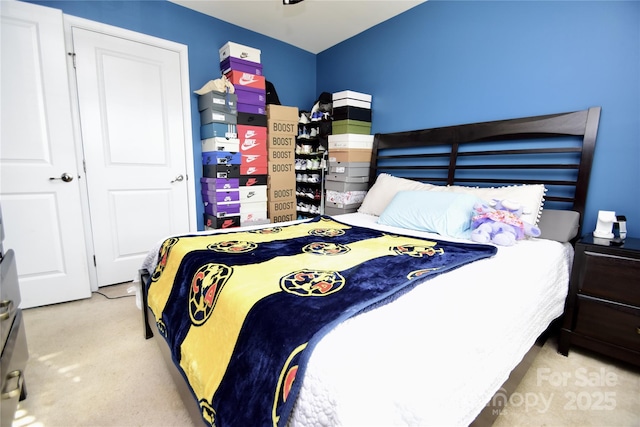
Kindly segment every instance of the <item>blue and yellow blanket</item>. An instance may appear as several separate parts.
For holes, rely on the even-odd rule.
[[[158,329],[168,342],[174,361],[183,374],[199,404],[206,423],[216,427],[285,425],[298,392],[307,362],[316,343],[340,322],[374,306],[387,302],[416,285],[418,281],[496,254],[494,246],[437,241],[393,234],[342,223],[324,215],[293,225],[210,235],[197,235],[166,239],[160,250],[158,264],[148,285],[148,304],[155,316]]]

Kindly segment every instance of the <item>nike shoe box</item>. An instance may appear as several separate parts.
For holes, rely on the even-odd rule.
[[[230,139],[222,137],[216,137],[212,138],[201,140],[202,146],[202,152],[220,151],[235,152],[241,151],[240,140],[236,138]]]
[[[268,134],[267,145],[269,149],[284,149],[292,151],[295,151],[296,143],[296,139],[295,134],[287,134],[275,133],[271,132]]]
[[[268,173],[268,169],[266,164],[262,165],[240,165],[240,175],[250,176],[253,175],[265,175]]]
[[[206,109],[211,109],[224,112],[235,114],[238,100],[238,96],[234,93],[232,93],[214,91],[209,92],[198,96],[198,110],[202,111]]]
[[[371,109],[371,102],[364,101],[350,98],[345,98],[332,101],[332,107],[335,108],[350,106],[367,109]]]
[[[240,164],[216,164],[212,165],[203,165],[203,177],[210,178],[240,178]]]
[[[237,202],[226,202],[216,203],[204,202],[204,212],[209,215],[216,216],[238,215],[240,212],[240,202],[236,201]]]
[[[252,74],[259,75],[263,75],[263,68],[262,64],[234,57],[229,56],[220,62],[220,69],[223,75],[233,70],[235,70]]]
[[[351,148],[362,149],[372,149],[373,145],[374,135],[355,134],[347,133],[345,134],[336,134],[328,135],[328,148],[331,149]]]
[[[347,119],[349,120],[340,120],[332,122],[332,132],[335,136],[335,134],[362,134],[366,135],[371,134],[371,123],[362,121]]]
[[[371,122],[372,114],[372,110],[370,109],[356,107],[350,106],[345,106],[343,107],[333,108],[332,116],[334,121],[346,120],[348,119],[362,121],[367,122]]]
[[[332,95],[332,101],[334,102],[338,100],[345,99],[350,99],[362,101],[367,102],[372,102],[372,95],[349,90],[343,90],[345,91],[334,92]]]
[[[333,181],[329,180],[325,182],[325,189],[328,191],[344,192],[355,191],[368,191],[369,186],[368,182],[359,182],[355,183],[342,181]]]
[[[242,205],[249,203],[256,203],[260,202],[265,203],[267,202],[267,185],[260,185],[258,186],[245,186],[239,188],[239,199]],[[265,212],[267,208],[265,204],[264,208]]]
[[[239,179],[239,183],[240,187],[260,186],[268,184],[268,174],[262,175],[240,175]]]
[[[235,189],[239,190],[240,185],[239,182],[239,178],[210,178],[204,177],[200,179],[201,185],[201,192],[208,192],[220,190],[231,190]]]
[[[294,197],[293,199],[273,202],[271,200],[268,204],[268,215],[272,223],[276,223],[295,220],[297,218],[296,205],[296,201]]]
[[[207,109],[200,111],[200,120],[202,125],[215,122],[230,124],[237,124],[237,110],[233,113],[229,113],[207,108]],[[239,103],[238,106],[239,109]]]
[[[371,149],[338,149],[330,150],[328,155],[328,159],[330,163],[334,163],[339,162],[343,163],[356,162],[367,162],[367,163],[371,161],[372,151]]]
[[[237,137],[236,124],[230,124],[214,122],[203,125],[201,125],[200,130],[200,139],[203,140],[216,137],[221,137],[228,138],[232,139]]]
[[[255,166],[266,167],[267,165],[268,152],[266,149],[261,153],[250,154],[244,153],[240,153],[241,157],[241,166]],[[242,169],[241,172],[242,175]]]
[[[254,211],[246,212],[241,212],[240,217],[240,223],[242,227],[256,225],[268,224],[270,221],[267,214],[267,207],[263,210]]]
[[[275,120],[292,121],[297,123],[299,119],[299,111],[297,107],[269,104],[271,105],[267,105],[267,118],[270,120]]]
[[[226,190],[206,191],[201,191],[203,202],[216,204],[219,203],[236,202],[240,202],[240,192],[238,188],[234,190]]]
[[[361,177],[366,177],[368,178],[370,170],[369,168],[370,164],[369,162],[349,162],[345,163],[339,162],[329,162],[329,174],[348,177],[354,176]]]
[[[245,139],[239,146],[241,155],[263,155],[266,160],[267,154],[267,141],[258,139]]]
[[[266,91],[246,90],[237,86],[235,89],[235,93],[237,96],[237,102],[239,103],[257,105],[262,106],[266,106]]]
[[[240,141],[240,151],[248,151],[252,148],[257,145],[261,145],[261,141],[267,141],[267,128],[263,126],[238,125],[238,138]]]
[[[232,70],[225,74],[224,74],[231,83],[236,87],[240,87],[246,90],[264,92],[266,91],[266,80],[264,76],[244,72],[240,71]]]
[[[238,152],[214,151],[208,152],[202,152],[202,159],[203,165],[230,165],[234,164],[237,165],[241,164],[241,154]]]
[[[259,126],[263,127],[267,127],[267,119],[266,115],[262,114],[250,113],[242,112],[238,112],[237,121],[238,125]]]
[[[238,103],[237,111],[243,113],[256,114],[265,115],[266,113],[266,109],[264,105],[247,104],[243,103]]]
[[[204,221],[205,229],[222,229],[240,227],[240,215],[222,215],[219,217],[215,215],[211,215],[204,213]]]
[[[239,44],[234,42],[229,41],[219,49],[219,58],[220,62],[222,62],[229,57],[241,59],[257,63],[261,63],[260,57],[261,53],[260,49],[255,48]]]

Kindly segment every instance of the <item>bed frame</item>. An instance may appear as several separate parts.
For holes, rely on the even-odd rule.
[[[574,210],[580,214],[580,228],[583,219],[601,107],[592,107],[582,111],[486,122],[394,133],[375,134],[373,146],[369,186],[373,185],[378,174],[384,173],[434,184],[486,186],[544,183],[548,190],[545,200],[545,207],[550,203],[554,208]],[[528,369],[546,339],[546,332],[538,340],[472,424],[472,426],[491,426]],[[199,407],[182,376],[174,365],[166,341],[157,333],[157,341],[187,409],[197,425],[201,419]],[[146,283],[151,279],[148,271],[140,270],[143,306],[147,307]],[[153,316],[146,309],[142,309],[146,339],[154,336],[149,321]]]

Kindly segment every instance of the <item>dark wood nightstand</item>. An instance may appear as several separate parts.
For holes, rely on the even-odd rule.
[[[592,236],[585,236],[576,243],[575,255],[566,305],[563,326],[560,332],[558,352],[566,356],[571,345],[580,346],[629,363],[640,366],[640,238],[627,238],[621,246],[609,246],[597,243]]]

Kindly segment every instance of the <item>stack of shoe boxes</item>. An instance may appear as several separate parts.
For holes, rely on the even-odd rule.
[[[373,139],[371,132],[371,95],[347,90],[333,93],[333,117],[332,134],[328,136],[328,151],[329,169],[325,179],[325,214],[332,215],[355,212],[361,204],[367,192],[368,186]]]
[[[235,94],[211,91],[199,96],[198,100],[201,122],[201,131],[203,174],[201,181],[201,192],[204,205],[204,227],[215,229],[236,227],[240,226],[240,198],[239,187],[240,165],[239,141],[236,137],[237,107],[237,99]]]
[[[239,141],[240,165],[239,185],[240,201],[240,226],[268,223],[267,198],[268,153],[267,148],[266,83],[260,59],[261,50],[231,42],[227,42],[219,51],[221,71],[234,86],[234,92],[237,97],[237,130]]]
[[[293,220],[297,218],[296,209],[296,191],[295,158],[296,136],[298,132],[298,107],[275,105],[267,105],[268,134],[268,207],[269,217],[273,223]]]

